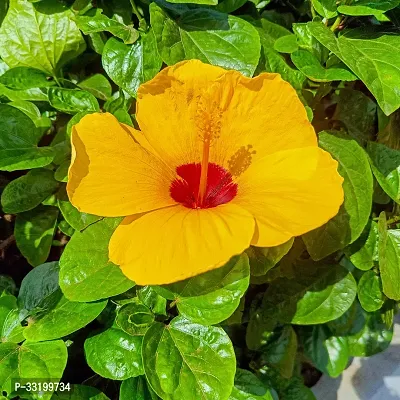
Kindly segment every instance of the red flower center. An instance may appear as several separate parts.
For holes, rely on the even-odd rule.
[[[201,172],[201,163],[191,163],[182,165],[177,167],[176,171],[180,178],[176,178],[171,184],[170,189],[170,194],[173,199],[186,207],[195,209],[204,208],[212,208],[230,201],[237,195],[237,184],[233,182],[231,173],[219,165],[212,163],[208,164],[206,191],[202,200],[199,191]]]

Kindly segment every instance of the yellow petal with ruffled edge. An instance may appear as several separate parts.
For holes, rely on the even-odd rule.
[[[225,204],[216,208],[199,210],[186,208],[179,205],[154,211],[143,215],[126,217],[113,234],[109,247],[109,256],[111,261],[120,266],[125,275],[140,285],[147,285],[166,284],[185,279],[219,267],[225,263],[234,255],[242,253],[249,245],[254,232],[254,219],[251,214],[239,206],[232,204]]]
[[[239,190],[237,197],[231,202],[246,208],[256,219],[256,230],[252,241],[253,245],[265,247],[280,245],[292,237],[301,235],[322,225],[336,215],[344,199],[344,195],[342,187],[343,178],[337,172],[338,163],[332,158],[330,154],[317,147],[309,147],[300,149],[288,150],[275,153],[253,164],[241,177],[238,183]]]
[[[83,117],[79,123],[74,126],[72,133],[72,157],[67,188],[68,195],[71,202],[79,211],[107,217],[122,216],[148,211],[175,204],[169,194],[169,186],[175,175],[165,164],[136,142],[133,136],[135,129],[123,127],[113,115],[106,113],[95,113]]]

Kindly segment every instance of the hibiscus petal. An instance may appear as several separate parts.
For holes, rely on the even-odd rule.
[[[301,149],[288,150],[276,153],[255,163],[243,174],[238,182],[238,195],[232,202],[245,208],[256,218],[256,232],[252,241],[253,245],[266,247],[279,245],[292,237],[297,236],[321,226],[337,214],[338,210],[344,199],[342,185],[343,179],[337,172],[337,163],[330,154],[316,147],[310,147]]]
[[[185,279],[210,270],[217,268],[225,263],[234,255],[239,254],[249,246],[254,232],[254,218],[246,211],[237,205],[225,204],[211,209],[191,209],[180,206],[176,206],[154,211],[143,215],[126,217],[114,233],[109,244],[109,254],[111,261],[121,266],[123,272],[126,276],[140,285],[165,284]]]
[[[137,119],[143,135],[159,155],[172,167],[201,161],[205,132],[210,140],[210,154],[209,161],[229,169],[234,176],[240,175],[251,163],[267,155],[284,150],[317,145],[316,135],[312,126],[308,120],[306,111],[295,90],[277,74],[264,73],[254,78],[248,78],[235,71],[229,71],[194,60],[189,60],[164,69],[156,77],[138,88]]]
[[[133,137],[134,129],[122,126],[112,114],[95,113],[85,116],[74,128],[72,132],[72,158],[67,189],[71,203],[81,211],[103,216],[124,216],[148,211],[175,204],[169,193],[169,186],[175,175],[157,158],[137,143]]]

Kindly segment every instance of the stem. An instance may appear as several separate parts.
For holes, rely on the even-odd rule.
[[[392,219],[387,220],[387,225],[391,225],[395,223],[400,222],[400,216],[395,216],[391,218]]]
[[[333,24],[330,29],[331,29],[332,32],[335,32],[337,28],[338,28],[342,21],[343,16],[338,16]]]
[[[148,29],[147,23],[146,21],[143,17],[138,8],[135,2],[135,0],[130,0],[130,1],[134,15],[135,14],[139,21],[139,28],[141,28],[145,30],[146,32]]]
[[[2,256],[7,248],[8,247],[15,241],[15,236],[13,235],[11,235],[3,241],[0,242],[0,256]]]
[[[317,14],[311,1],[311,14],[313,19],[317,17]]]
[[[57,86],[62,87],[62,86],[58,79],[56,75],[54,73],[53,77],[55,82],[56,82]]]

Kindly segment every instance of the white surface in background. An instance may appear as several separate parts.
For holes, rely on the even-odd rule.
[[[312,389],[318,400],[400,400],[400,325],[396,323],[394,336],[390,347],[384,352],[369,358],[355,358],[350,366],[344,372],[342,376],[336,379],[331,378],[327,376],[323,376],[319,382]]]

